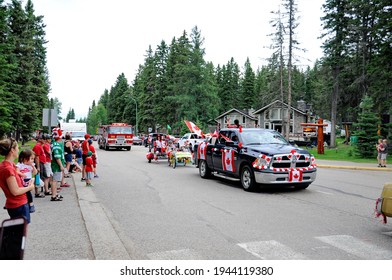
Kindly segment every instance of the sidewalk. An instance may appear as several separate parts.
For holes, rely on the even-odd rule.
[[[84,182],[81,182],[81,173],[74,173],[71,177],[65,180],[72,186],[61,189],[60,194],[64,197],[62,201],[50,201],[50,195],[43,198],[35,198],[34,203],[36,208],[36,212],[31,214],[31,222],[28,226],[24,259],[29,260],[110,260],[131,259],[104,210],[95,195],[91,187],[86,187]],[[7,211],[1,208],[0,215],[0,221],[9,218]],[[0,196],[0,205],[5,205],[5,198],[2,192]]]
[[[391,172],[392,170],[392,165],[387,165],[387,167],[385,168],[377,167],[377,164],[367,163],[362,163],[343,161],[323,160],[316,159],[316,164],[318,168],[329,168],[346,169],[359,170],[380,171],[387,171]]]

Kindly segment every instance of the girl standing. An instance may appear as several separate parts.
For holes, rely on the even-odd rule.
[[[37,170],[34,165],[35,155],[33,151],[28,149],[23,151],[19,154],[18,162],[16,165],[18,173],[21,177],[23,182],[24,187],[25,185],[26,187],[33,178],[33,176],[37,174]],[[26,193],[29,205],[30,210],[30,214],[31,213],[35,212],[35,207],[33,201],[32,192],[28,192]]]

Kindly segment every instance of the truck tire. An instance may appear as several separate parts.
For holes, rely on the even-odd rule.
[[[199,165],[199,173],[201,177],[205,179],[210,178],[211,174],[211,171],[207,164],[208,163],[204,160],[200,160]]]
[[[249,165],[244,165],[241,169],[240,174],[240,178],[241,184],[244,190],[250,192],[255,190],[256,184],[254,173],[252,169]]]

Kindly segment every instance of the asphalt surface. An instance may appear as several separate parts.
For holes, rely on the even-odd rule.
[[[85,182],[81,182],[81,173],[74,173],[66,180],[72,187],[62,188],[60,193],[65,199],[61,202],[54,202],[50,201],[50,197],[42,198],[36,198],[35,201],[37,212],[33,213],[31,219],[32,221],[28,228],[28,232],[26,244],[25,259],[30,260],[126,260],[131,258],[115,229],[116,225],[112,223],[110,218],[94,194],[93,188],[85,186]],[[320,168],[333,168],[359,170],[369,170],[391,172],[392,168],[379,168],[374,164],[370,164],[336,161],[317,160],[317,166]],[[5,209],[0,212],[0,221],[9,218]],[[4,205],[4,194],[0,198],[0,204]]]

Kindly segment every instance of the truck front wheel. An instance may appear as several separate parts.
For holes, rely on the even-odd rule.
[[[200,160],[199,167],[199,173],[202,178],[206,179],[210,177],[211,173],[211,171],[207,164],[205,160]]]
[[[246,165],[242,167],[240,177],[241,184],[244,190],[247,191],[252,191],[255,189],[256,185],[256,183],[254,173],[251,167],[247,165]]]

